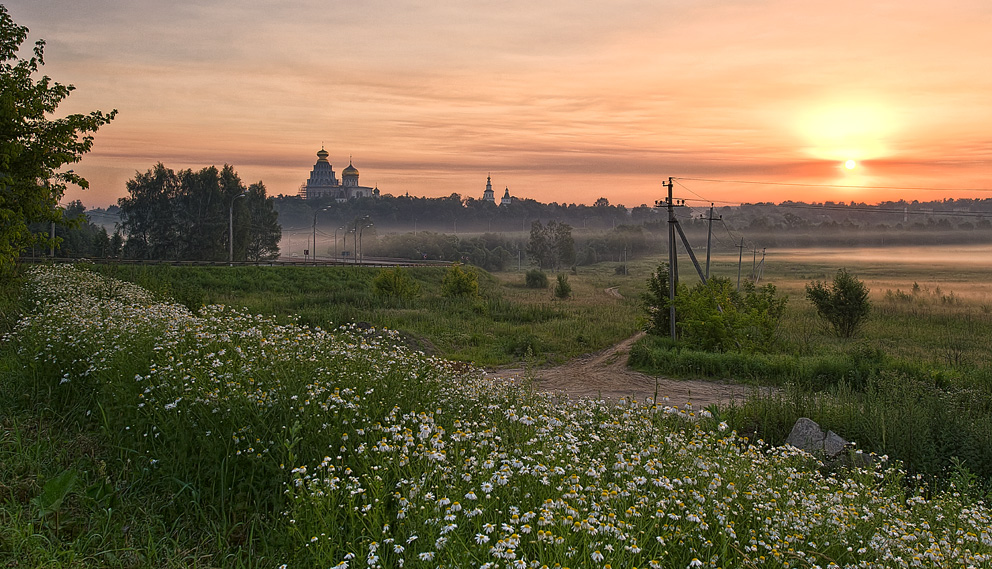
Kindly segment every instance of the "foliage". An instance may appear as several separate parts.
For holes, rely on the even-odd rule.
[[[992,559],[992,511],[968,489],[970,477],[961,472],[949,490],[904,487],[905,473],[878,460],[867,467],[826,475],[809,455],[744,438],[709,413],[623,401],[573,400],[530,392],[521,386],[392,345],[393,334],[340,329],[332,332],[275,323],[272,319],[215,306],[198,316],[125,283],[98,280],[77,271],[45,268],[33,272],[34,312],[23,318],[10,342],[12,363],[32,368],[14,378],[14,392],[34,394],[28,404],[44,403],[52,414],[71,414],[75,424],[92,425],[110,448],[129,458],[115,461],[131,480],[126,493],[155,487],[174,494],[163,515],[172,536],[204,531],[220,551],[200,550],[196,534],[188,551],[211,556],[200,565],[325,567],[463,567],[491,564],[641,567],[737,567],[822,564],[825,558],[839,567],[887,567],[925,552],[932,566],[987,566]],[[138,535],[125,537],[108,514],[100,531],[39,533],[39,526],[16,514],[0,533],[6,553],[64,543],[75,558],[119,566],[170,565]],[[125,555],[137,549],[138,559],[118,562],[103,557],[109,549]],[[63,505],[82,496],[78,482],[68,489]],[[73,478],[61,467],[52,476]]]
[[[403,300],[409,300],[414,298],[420,294],[420,285],[412,278],[407,270],[397,266],[396,268],[384,269],[379,272],[372,281],[373,289],[377,295],[396,298]]]
[[[15,24],[4,5],[0,5],[0,275],[10,275],[13,264],[23,251],[39,241],[46,245],[51,243],[29,230],[29,224],[37,222],[48,223],[60,221],[61,215],[57,205],[69,183],[86,189],[89,183],[71,170],[59,171],[65,165],[77,162],[92,148],[94,132],[114,118],[116,110],[106,114],[96,110],[87,115],[73,114],[57,119],[48,118],[75,88],[71,85],[63,85],[44,76],[36,81],[33,77],[44,64],[44,40],[36,41],[31,58],[25,59],[17,57],[20,47],[27,37],[28,28]]]
[[[777,296],[775,285],[769,284],[757,289],[751,282],[744,283],[743,291],[737,291],[731,281],[725,278],[712,278],[704,285],[700,283],[691,289],[680,286],[675,302],[678,328],[682,342],[698,349],[716,351],[767,351],[773,347],[776,332],[788,299],[783,296]]]
[[[442,295],[450,297],[472,297],[477,296],[479,291],[478,276],[475,271],[463,269],[459,263],[454,263],[445,273],[442,283]]]
[[[530,238],[527,248],[527,253],[533,263],[539,268],[557,271],[561,268],[573,265],[576,261],[575,244],[571,234],[572,229],[570,225],[553,220],[545,226],[539,221],[534,221],[531,227]]]
[[[56,257],[69,258],[110,258],[115,256],[115,252],[111,238],[104,227],[94,224],[87,219],[86,209],[80,201],[74,200],[64,207],[61,215],[62,221],[55,224],[55,234],[59,240],[59,246],[56,252]],[[30,230],[36,234],[44,233],[50,231],[50,225],[46,224],[36,223],[30,225]],[[117,247],[116,252],[118,255],[121,249]]]
[[[642,302],[648,317],[646,331],[650,334],[661,336],[671,336],[670,324],[671,320],[670,313],[670,288],[668,265],[663,263],[652,273],[647,282],[647,290],[642,296]]]
[[[839,269],[830,287],[820,281],[816,281],[806,286],[806,297],[815,306],[817,313],[831,325],[838,336],[846,338],[852,337],[863,324],[871,310],[871,303],[868,297],[869,291],[866,285],[844,269]]]
[[[130,259],[225,260],[229,256],[231,219],[233,213],[234,242],[234,260],[258,260],[277,256],[281,229],[277,221],[271,198],[267,198],[264,185],[260,182],[246,188],[232,167],[226,164],[222,170],[213,167],[175,172],[160,163],[145,173],[140,173],[127,182],[128,197],[119,200],[122,229],[127,237],[123,253]]]
[[[553,293],[556,299],[563,300],[570,298],[572,294],[572,288],[568,281],[567,275],[563,273],[559,273],[556,278],[556,282]]]
[[[547,274],[539,269],[535,268],[527,271],[525,274],[525,285],[527,288],[544,289],[548,287],[549,283]]]

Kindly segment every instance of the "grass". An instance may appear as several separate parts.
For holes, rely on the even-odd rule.
[[[700,352],[659,337],[647,337],[632,348],[631,363],[646,372],[681,377],[721,379],[784,388],[779,392],[753,399],[722,413],[734,427],[782,443],[798,417],[809,417],[867,449],[902,460],[909,473],[946,478],[960,465],[992,486],[992,405],[992,357],[987,346],[992,334],[992,311],[984,267],[956,267],[940,272],[940,281],[919,266],[887,264],[875,258],[861,264],[852,261],[846,268],[870,287],[873,312],[857,338],[843,339],[833,336],[804,297],[804,285],[814,280],[829,281],[838,267],[805,259],[792,259],[787,263],[769,266],[765,278],[790,298],[781,326],[779,349],[767,354]]]
[[[528,358],[537,363],[561,362],[581,354],[605,348],[635,333],[640,312],[637,290],[643,280],[635,276],[614,276],[611,268],[584,269],[569,277],[574,292],[568,301],[553,300],[550,289],[535,290],[524,287],[524,273],[513,272],[490,274],[479,270],[480,295],[475,298],[449,298],[442,296],[440,284],[446,269],[426,267],[406,269],[421,288],[419,297],[409,300],[377,296],[372,287],[374,276],[384,269],[368,267],[218,267],[118,266],[93,266],[103,274],[134,282],[164,297],[173,298],[194,311],[204,304],[225,304],[244,308],[254,313],[273,315],[285,321],[296,315],[300,324],[329,329],[343,324],[360,322],[400,331],[412,346],[451,358],[487,366],[508,365]],[[606,288],[620,285],[631,290],[628,297],[621,300],[605,293]]]
[[[209,307],[196,314],[126,284],[67,268],[40,268],[30,279],[29,307],[0,352],[8,370],[27,370],[2,376],[6,405],[46,417],[48,434],[69,442],[77,431],[90,443],[49,458],[25,422],[6,423],[0,446],[22,481],[32,468],[46,469],[45,478],[24,483],[0,507],[14,531],[6,530],[0,564],[63,567],[104,564],[109,566],[470,567],[804,567],[984,566],[992,561],[992,510],[974,494],[967,476],[955,478],[949,492],[906,486],[903,472],[879,462],[870,468],[830,472],[809,455],[743,438],[710,413],[624,402],[556,400],[510,382],[458,371],[443,361],[395,344],[397,336],[356,329],[319,331],[240,310]],[[65,529],[72,512],[93,512],[85,497],[94,485],[93,504],[101,503],[101,487],[124,502],[109,524]],[[30,505],[66,509],[56,528],[42,529]],[[105,551],[131,552],[128,560],[106,558]],[[128,544],[132,526],[148,536]]]

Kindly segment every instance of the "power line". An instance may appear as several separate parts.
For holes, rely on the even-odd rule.
[[[907,190],[913,190],[943,192],[983,192],[992,193],[992,189],[986,188],[940,188],[928,187],[894,186],[853,185],[835,184],[813,184],[809,183],[760,181],[748,180],[732,180],[686,177],[676,177],[675,180],[687,180],[720,183],[750,184],[761,185],[789,186],[823,188],[845,188],[868,189]]]

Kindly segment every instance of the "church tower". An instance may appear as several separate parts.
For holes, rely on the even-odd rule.
[[[509,192],[508,187],[507,187],[503,196],[501,200],[501,205],[508,205],[512,204],[513,199]]]
[[[482,199],[484,202],[495,203],[495,199],[494,194],[491,183],[491,175],[487,177],[487,182],[485,191]]]

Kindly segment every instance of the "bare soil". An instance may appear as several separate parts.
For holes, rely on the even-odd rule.
[[[614,346],[598,352],[579,357],[560,366],[527,370],[519,369],[502,369],[495,375],[521,380],[526,378],[536,380],[539,389],[545,392],[566,394],[572,398],[599,398],[616,400],[625,397],[635,397],[639,402],[654,398],[657,392],[658,404],[681,407],[690,402],[694,409],[701,409],[713,404],[725,405],[733,401],[740,401],[754,391],[755,387],[714,381],[684,380],[656,377],[632,370],[627,367],[630,346],[645,334],[641,332]]]

